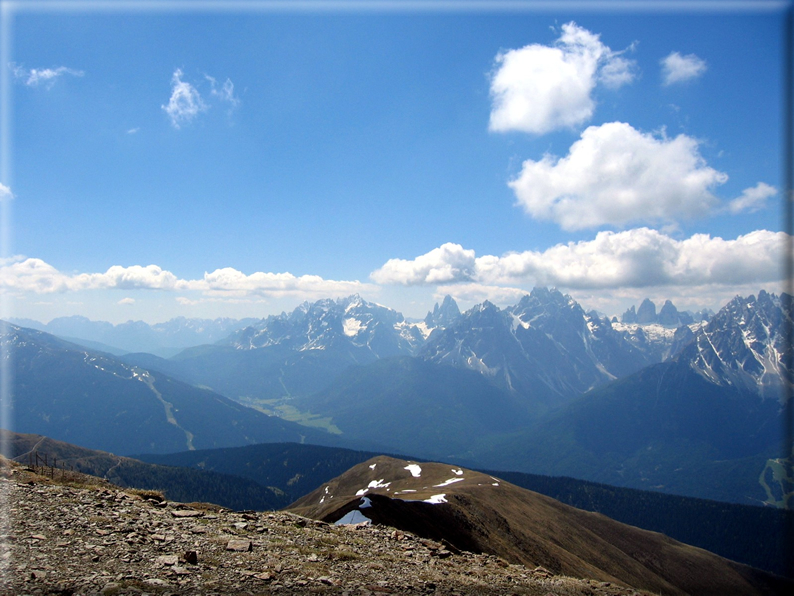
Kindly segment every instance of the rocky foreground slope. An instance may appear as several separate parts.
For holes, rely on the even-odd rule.
[[[495,556],[463,552],[454,554],[439,543],[385,527],[361,526],[335,526],[289,513],[233,512],[208,505],[161,502],[146,492],[125,491],[94,478],[78,475],[48,479],[10,462],[2,462],[0,497],[6,514],[0,543],[2,572],[1,594],[119,595],[124,594],[341,594],[357,595],[414,594],[638,595],[643,593],[616,584],[557,576],[544,569],[511,564]]]

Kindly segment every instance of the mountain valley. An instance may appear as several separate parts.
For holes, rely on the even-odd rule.
[[[436,459],[489,469],[575,477],[603,483],[748,504],[783,504],[793,490],[776,470],[781,457],[781,400],[793,383],[784,331],[792,316],[791,298],[759,292],[758,297],[736,297],[717,314],[679,312],[669,300],[658,313],[650,300],[624,314],[622,322],[585,309],[556,290],[537,288],[513,306],[502,309],[485,301],[463,313],[449,296],[420,322],[410,322],[394,310],[354,297],[305,303],[290,313],[269,317],[234,332],[217,343],[191,347],[168,359],[142,353],[115,357],[69,344],[40,332],[11,327],[17,346],[17,429],[125,454],[175,451],[268,442],[295,441]],[[124,431],[138,424],[157,439],[127,438]],[[107,419],[96,431],[87,413]],[[104,442],[76,438],[105,432]],[[61,409],[69,402],[77,422]]]

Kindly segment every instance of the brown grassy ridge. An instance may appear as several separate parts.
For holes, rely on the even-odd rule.
[[[611,582],[662,594],[755,594],[786,593],[794,587],[790,582],[674,540],[666,536],[617,522],[600,514],[582,511],[484,474],[439,463],[420,463],[421,475],[415,478],[407,468],[412,462],[382,456],[358,465],[294,503],[288,510],[317,519],[335,521],[361,504],[361,490],[373,506],[361,511],[375,523],[384,524],[449,544],[451,548],[493,554],[528,567],[541,566],[561,575]],[[422,501],[442,493],[447,503],[433,504]],[[372,481],[382,486],[367,488]],[[459,481],[440,486],[453,478]]]

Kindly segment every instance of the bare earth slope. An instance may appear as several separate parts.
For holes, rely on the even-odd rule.
[[[373,521],[445,542],[449,549],[490,553],[529,567],[542,566],[558,574],[617,583],[662,594],[758,594],[779,592],[787,588],[774,578],[700,549],[683,544],[662,535],[619,523],[602,515],[579,510],[484,474],[443,464],[410,462],[381,456],[356,466],[293,504],[289,509],[296,513],[333,523],[354,510]]]

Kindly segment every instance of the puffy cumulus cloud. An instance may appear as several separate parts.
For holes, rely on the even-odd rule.
[[[26,259],[12,258],[0,262],[0,289],[7,291],[28,292],[42,294],[67,291],[69,278],[45,262],[39,259],[30,258]]]
[[[185,282],[177,278],[173,273],[166,271],[155,265],[137,266],[128,267],[112,266],[104,274],[80,274],[72,277],[73,283],[77,289],[142,289],[173,290],[185,287]]]
[[[563,25],[561,35],[553,46],[534,44],[500,53],[496,57],[496,67],[492,76],[490,90],[493,101],[489,127],[493,131],[502,132],[515,130],[536,134],[543,134],[559,128],[572,127],[587,121],[592,116],[595,106],[592,93],[598,82],[613,88],[629,83],[634,77],[635,64],[612,50],[601,42],[599,36],[571,22]]]
[[[13,198],[13,194],[10,188],[4,184],[0,183],[0,201],[1,201]]]
[[[177,68],[172,75],[171,86],[171,95],[168,104],[160,106],[168,115],[171,120],[172,127],[179,129],[182,125],[190,122],[200,113],[207,110],[208,106],[204,102],[198,90],[188,82],[182,80],[183,74],[182,70]]]
[[[76,291],[117,289],[126,290],[197,291],[207,295],[236,297],[252,295],[271,296],[295,296],[303,298],[349,295],[353,293],[376,290],[373,286],[356,281],[343,281],[327,280],[314,275],[295,276],[289,273],[266,273],[258,272],[248,275],[232,268],[218,269],[196,280],[181,279],[156,265],[123,267],[119,266],[110,267],[105,273],[88,273],[66,274],[40,259],[17,257],[0,262],[0,290],[8,292],[42,294],[72,292]],[[191,303],[189,298],[178,296],[177,300],[184,304]]]
[[[117,304],[122,305],[130,305],[136,303],[135,299],[128,297],[118,300]]]
[[[759,182],[756,186],[744,190],[740,196],[730,202],[727,207],[730,212],[736,214],[744,211],[755,212],[765,207],[767,199],[777,195],[777,189],[763,182]]]
[[[474,257],[473,251],[466,251],[457,245],[444,245],[456,250],[432,251],[411,261],[399,261],[399,267],[387,267],[392,261],[371,275],[373,279],[382,283],[413,285],[427,285],[459,282],[476,284],[470,288],[483,287],[493,293],[495,286],[544,285],[575,289],[645,288],[658,286],[689,287],[709,285],[726,287],[780,281],[782,274],[781,265],[785,249],[786,233],[758,230],[731,240],[698,233],[684,240],[677,240],[658,231],[646,228],[640,228],[620,232],[602,231],[592,240],[556,245],[545,250],[508,253],[502,256],[487,255],[474,258],[474,265],[466,275],[448,275],[456,256],[464,253],[469,257]],[[444,261],[445,256],[453,262]]]
[[[8,260],[0,266],[0,289],[41,294],[72,291],[107,289],[148,289],[171,290],[184,288],[186,283],[171,273],[155,265],[126,267],[116,266],[111,267],[104,273],[84,273],[71,275],[63,273],[41,259],[33,258],[17,258]]]
[[[509,182],[521,206],[534,218],[554,221],[567,230],[641,222],[671,221],[680,217],[693,217],[706,214],[718,203],[711,190],[727,180],[727,175],[708,166],[700,155],[697,140],[684,134],[670,138],[640,132],[627,123],[612,122],[597,126],[588,127],[571,147],[566,157],[560,158],[546,154],[540,161],[526,160],[518,177]]]
[[[13,72],[15,78],[27,86],[34,87],[43,86],[48,89],[52,87],[59,78],[65,75],[80,77],[84,76],[84,72],[63,66],[54,68],[32,69],[27,69],[20,65],[12,64]]]
[[[370,274],[370,278],[377,283],[386,284],[417,285],[453,283],[473,279],[475,271],[475,252],[453,243],[447,243],[433,250],[412,260],[391,259],[379,269]]]
[[[605,288],[671,286],[690,286],[708,284],[731,285],[774,281],[782,278],[781,263],[784,256],[785,233],[763,230],[755,231],[732,240],[698,233],[687,239],[677,240],[658,231],[646,227],[620,232],[599,232],[594,240],[557,245],[541,252],[510,253],[501,257],[485,256],[477,259],[478,279],[498,283],[521,280],[532,280],[535,284],[575,288]]]
[[[706,62],[694,54],[682,55],[678,52],[673,52],[660,61],[662,69],[662,79],[665,86],[683,82],[697,78],[703,75],[707,69]]]

